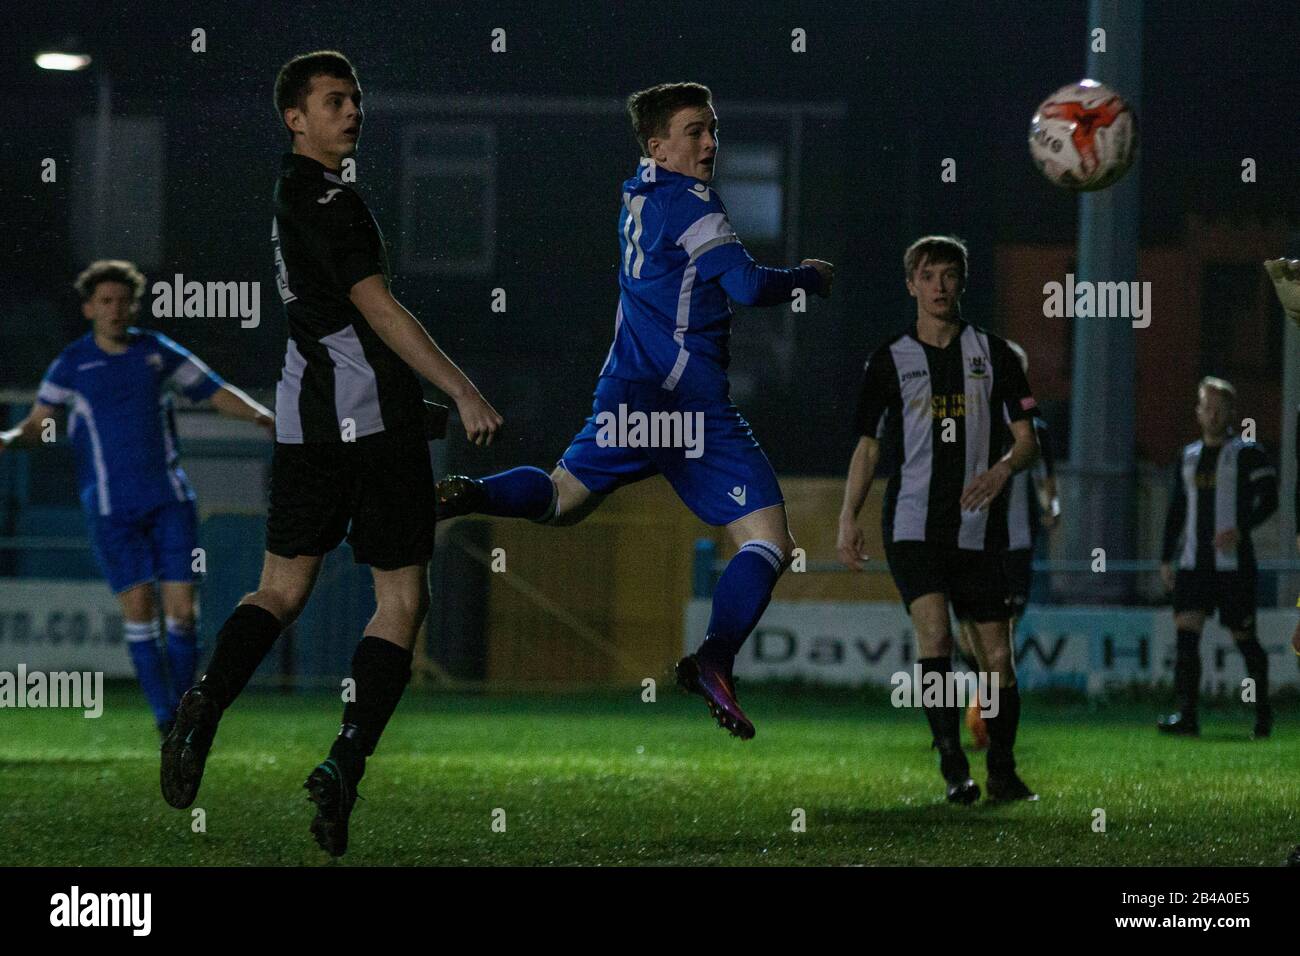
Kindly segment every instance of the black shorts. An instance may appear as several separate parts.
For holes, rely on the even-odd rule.
[[[346,535],[357,563],[383,570],[426,564],[432,555],[435,523],[434,483],[427,441],[420,431],[384,432],[341,443],[275,444],[272,463],[270,502],[267,525],[267,551],[280,556],[324,555],[338,546]]]
[[[1006,577],[1001,553],[966,550],[914,541],[887,541],[885,547],[886,557],[895,583],[906,607],[919,597],[931,593],[945,593],[958,618],[979,623],[1008,620],[1010,615]]]
[[[1187,611],[1202,611],[1209,617],[1217,607],[1220,623],[1227,629],[1237,631],[1249,630],[1255,624],[1257,575],[1252,571],[1180,570],[1176,571],[1173,601],[1175,614]]]
[[[1032,549],[1017,549],[1005,552],[1003,559],[1004,570],[1007,582],[1009,604],[1012,616],[1020,618],[1027,604],[1031,585],[1032,569]]]

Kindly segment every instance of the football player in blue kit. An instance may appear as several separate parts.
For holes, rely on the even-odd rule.
[[[226,382],[195,356],[163,334],[133,326],[146,279],[130,261],[102,259],[91,264],[74,282],[92,330],[66,347],[49,367],[29,415],[13,429],[0,434],[0,451],[12,444],[38,448],[58,435],[53,418],[61,408],[69,409],[67,432],[76,456],[79,492],[95,557],[120,603],[129,654],[159,730],[165,737],[181,694],[193,683],[197,657],[194,551],[197,545],[196,497],[180,464],[173,410],[173,392],[195,402],[206,401],[224,415],[273,428],[272,413]],[[154,583],[158,583],[166,626],[164,661]]]
[[[701,521],[726,528],[737,551],[717,582],[708,632],[701,646],[676,665],[680,685],[705,699],[717,723],[742,740],[754,737],[754,727],[737,702],[732,675],[733,660],[768,604],[776,582],[791,560],[793,546],[777,476],[744,418],[730,400],[727,373],[733,300],[747,306],[778,306],[806,293],[829,296],[834,273],[831,263],[808,258],[791,270],[757,266],[732,228],[725,205],[711,183],[719,150],[716,116],[707,86],[671,82],[633,93],[626,104],[643,155],[635,175],[624,182],[618,223],[620,247],[619,296],[613,341],[596,386],[592,414],[549,475],[536,467],[521,467],[480,479],[451,476],[438,483],[438,517],[473,513],[517,517],[559,526],[581,522],[611,491],[660,473]]]

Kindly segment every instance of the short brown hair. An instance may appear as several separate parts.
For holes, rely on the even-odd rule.
[[[688,107],[702,107],[711,105],[711,91],[706,86],[692,82],[677,82],[660,84],[631,94],[625,103],[643,156],[649,156],[648,141],[651,137],[663,137],[668,135],[670,119],[679,110]]]
[[[1234,386],[1227,380],[1213,376],[1206,376],[1199,381],[1197,393],[1199,402],[1203,400],[1204,394],[1207,390],[1217,391],[1224,395],[1232,409],[1236,407],[1237,394]]]
[[[322,75],[351,81],[359,87],[359,82],[354,67],[343,53],[332,50],[320,50],[294,57],[282,66],[275,81],[274,102],[278,117],[287,130],[288,126],[284,119],[284,112],[290,108],[304,109],[314,77]]]
[[[114,282],[126,285],[132,289],[133,299],[139,302],[144,292],[146,279],[133,262],[123,260],[96,260],[79,274],[73,284],[83,302],[90,301],[98,285],[105,282]]]
[[[917,269],[924,263],[938,264],[945,263],[956,263],[959,268],[961,286],[965,288],[968,277],[968,259],[967,248],[963,241],[956,236],[930,235],[916,240],[906,250],[904,256],[905,275],[908,280],[912,279]]]

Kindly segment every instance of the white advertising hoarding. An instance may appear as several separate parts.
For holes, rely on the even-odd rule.
[[[25,664],[28,671],[93,671],[111,677],[132,675],[133,671],[124,638],[118,601],[102,581],[71,581],[3,578],[0,582],[0,670],[14,672],[19,664]]]
[[[749,680],[794,679],[833,685],[887,684],[894,673],[910,670],[915,662],[915,644],[907,615],[899,602],[777,602],[773,601],[738,656],[734,673]],[[1018,680],[1024,688],[1070,687],[1096,694],[1130,684],[1149,685],[1172,682],[1176,634],[1169,608],[1063,607],[1030,607],[1017,627],[1015,642]],[[1257,614],[1259,639],[1270,657],[1270,686],[1300,685],[1300,670],[1288,643],[1298,615],[1287,609],[1264,609]],[[1208,692],[1238,686],[1246,675],[1243,661],[1226,629],[1208,622],[1201,643],[1204,687]],[[686,606],[685,650],[694,651],[706,633],[712,602],[696,598]]]

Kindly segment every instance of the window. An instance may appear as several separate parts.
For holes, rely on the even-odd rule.
[[[496,195],[496,154],[495,129],[486,125],[414,124],[404,130],[402,148],[402,220],[401,269],[410,273],[474,277],[489,275],[494,266]]]
[[[719,152],[719,187],[724,197],[731,222],[743,242],[778,241],[782,236],[784,191],[781,176],[780,149],[775,145],[727,143]]]

